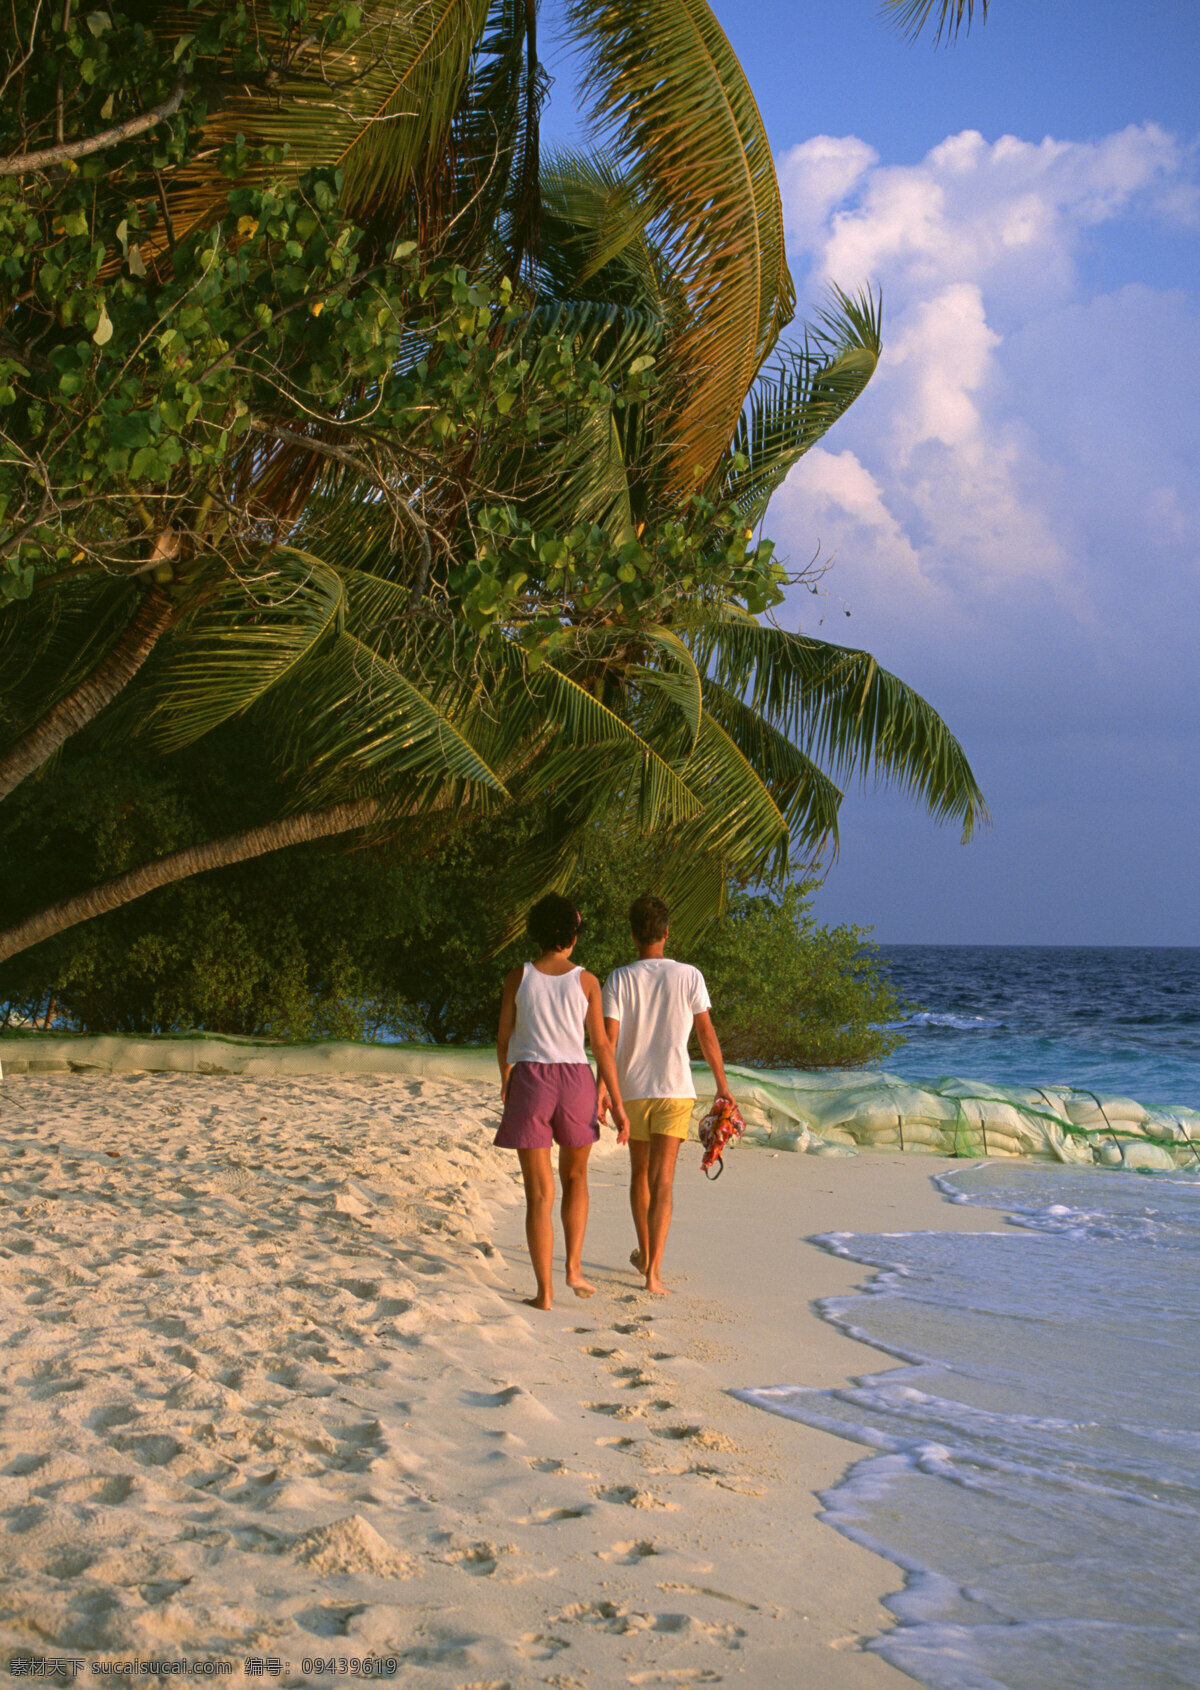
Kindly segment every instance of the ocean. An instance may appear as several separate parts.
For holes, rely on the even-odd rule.
[[[909,1080],[948,1074],[1004,1085],[1068,1085],[1134,1097],[1145,1105],[1200,1107],[1200,948],[1084,947],[880,946],[880,959],[901,997],[922,1007],[898,1025],[907,1040],[881,1065]]]
[[[833,1235],[814,1242],[864,1267],[864,1290],[820,1305],[821,1316],[892,1357],[890,1364],[838,1390],[804,1389],[784,1381],[735,1393],[765,1409],[830,1431],[869,1449],[822,1498],[829,1524],[898,1565],[893,1628],[867,1645],[930,1690],[1194,1690],[1200,1687],[1200,1176],[1182,1171],[1151,1174],[1009,1161],[971,1165],[937,1177],[946,1200],[995,1210],[994,1232]],[[1200,1103],[1200,951],[889,947],[883,953],[899,990],[927,1006],[887,1069],[912,1079],[948,1072],[1001,1084],[1062,1083],[1133,1095],[1145,1103]]]

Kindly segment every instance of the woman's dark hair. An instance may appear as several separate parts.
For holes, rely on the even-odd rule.
[[[583,927],[583,918],[577,907],[568,899],[558,894],[548,894],[537,902],[530,910],[527,921],[527,934],[545,951],[567,948],[576,940]]]
[[[634,901],[629,910],[630,925],[635,940],[643,944],[653,943],[664,938],[668,932],[669,914],[667,906],[662,899],[645,893]]]

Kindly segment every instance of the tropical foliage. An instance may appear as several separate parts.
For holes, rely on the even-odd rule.
[[[604,151],[540,159],[536,7],[508,0],[404,0],[359,6],[272,0],[166,8],[131,1],[103,12],[35,14],[10,49],[0,111],[0,310],[0,738],[0,792],[10,790],[81,730],[90,746],[172,753],[237,720],[271,769],[280,810],[32,911],[0,935],[3,956],[197,869],[347,828],[446,827],[462,814],[539,806],[546,822],[525,858],[521,894],[568,880],[601,817],[619,840],[653,835],[685,929],[720,909],[728,877],[777,878],[835,837],[840,780],[863,773],[897,782],[970,834],[983,808],[963,752],[931,707],[866,657],[755,620],[781,602],[788,576],[756,529],[786,471],[862,394],[881,351],[878,301],[840,293],[790,347],[779,341],[793,308],[771,152],[742,69],[703,0],[569,8]]]
[[[524,937],[495,954],[485,940],[511,915],[520,866],[547,820],[544,812],[509,809],[501,817],[436,834],[409,832],[355,851],[333,842],[305,846],[178,882],[0,964],[0,1015],[93,1032],[166,1033],[197,1029],[262,1037],[405,1038],[443,1043],[490,1042],[503,973],[530,952]],[[14,868],[0,886],[0,923],[8,923],[48,892],[63,895],[220,832],[231,815],[268,815],[280,799],[250,741],[226,727],[184,753],[132,765],[118,754],[82,757],[74,750],[46,780],[28,783],[0,815],[0,853]],[[802,887],[791,887],[776,898],[733,890],[728,919],[702,939],[675,948],[705,971],[729,1060],[803,1066],[837,1066],[879,1060],[897,1040],[882,1027],[900,1014],[860,929],[816,927]],[[570,889],[586,913],[581,959],[602,977],[632,955],[627,916],[631,893],[659,879],[653,842],[621,840],[602,828],[590,833]]]

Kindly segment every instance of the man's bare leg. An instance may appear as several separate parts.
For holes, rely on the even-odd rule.
[[[650,1199],[649,1174],[650,1142],[630,1139],[629,1143],[631,1166],[630,1203],[638,1243],[629,1260],[639,1273],[645,1274],[649,1248],[648,1220]]]
[[[673,1212],[673,1181],[681,1139],[665,1133],[652,1133],[649,1149],[649,1166],[648,1247],[645,1272],[645,1289],[656,1294],[669,1294],[661,1278],[661,1266]]]
[[[581,1259],[589,1211],[589,1196],[587,1180],[587,1168],[591,1145],[579,1147],[561,1147],[559,1154],[559,1175],[562,1188],[561,1214],[566,1246],[566,1282],[578,1297],[594,1296],[595,1288],[583,1277]]]
[[[535,1296],[523,1300],[531,1306],[544,1311],[551,1310],[553,1301],[552,1278],[554,1180],[551,1162],[551,1150],[547,1148],[519,1149],[518,1154],[524,1185],[526,1205],[526,1238],[537,1286]]]

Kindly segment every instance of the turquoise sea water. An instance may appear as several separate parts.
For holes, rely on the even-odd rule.
[[[823,1498],[829,1524],[897,1563],[894,1628],[868,1645],[929,1690],[1200,1690],[1200,1175],[1182,1171],[1151,1174],[1008,1161],[961,1168],[938,1179],[946,1200],[995,1210],[994,1232],[831,1235],[815,1242],[865,1267],[863,1292],[823,1303],[821,1315],[894,1359],[842,1389],[819,1391],[776,1380],[735,1393],[772,1412],[828,1429],[869,1450]],[[1200,950],[886,946],[882,956],[901,994],[925,1006],[903,1025],[909,1042],[885,1060],[888,1071],[916,1081],[950,1073],[1000,1085],[1067,1085],[1132,1096],[1144,1104],[1200,1106]]]
[[[868,1646],[931,1690],[1193,1690],[1200,1684],[1200,1177],[1005,1163],[952,1172],[941,1180],[949,1200],[996,1208],[997,1232],[829,1236],[818,1243],[873,1270],[864,1293],[825,1302],[823,1317],[904,1362],[833,1391],[780,1384],[735,1393],[772,1411],[837,1433],[871,1449],[824,1498],[828,1523],[898,1564],[904,1584],[887,1602],[897,1624]]]
[[[885,1060],[886,1069],[910,1080],[953,1074],[1001,1085],[1068,1085],[1131,1096],[1147,1106],[1200,1106],[1200,949],[1059,947],[881,946],[881,958],[899,993],[923,1008],[900,1024],[907,1042]]]

